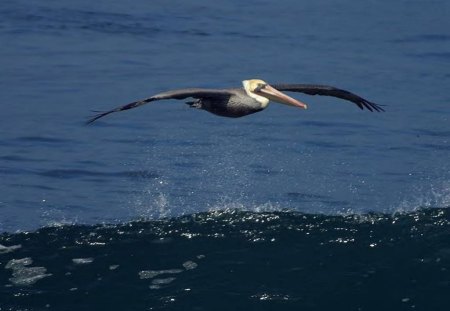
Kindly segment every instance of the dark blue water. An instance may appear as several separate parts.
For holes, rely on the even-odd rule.
[[[378,214],[343,216],[310,215],[289,212],[257,213],[232,210],[197,214],[164,221],[139,222],[110,226],[71,226],[44,228],[32,233],[11,234],[0,236],[0,243],[10,245],[0,250],[2,265],[0,272],[0,300],[4,310],[94,310],[100,308],[118,310],[447,310],[450,303],[448,292],[450,284],[449,209],[428,209],[412,213],[389,216]]]
[[[327,309],[445,309],[448,303],[443,292],[448,286],[448,211],[450,204],[450,18],[450,5],[445,1],[398,1],[394,3],[320,0],[314,2],[230,1],[223,3],[196,1],[14,1],[4,0],[0,8],[0,232],[5,232],[0,242],[0,310],[93,309],[102,304],[112,309],[229,309]],[[187,87],[233,87],[250,78],[260,78],[270,83],[288,82],[329,84],[352,91],[385,107],[386,113],[369,113],[339,99],[293,94],[310,106],[306,111],[275,104],[262,112],[239,119],[220,118],[175,101],[162,101],[106,118],[90,126],[83,125],[93,110],[104,110],[166,90]],[[310,241],[305,227],[317,233]]]

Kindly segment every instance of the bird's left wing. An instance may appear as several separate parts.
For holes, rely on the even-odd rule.
[[[191,97],[194,98],[218,98],[229,97],[231,94],[230,90],[224,89],[214,89],[192,88],[182,89],[169,91],[157,94],[147,98],[124,105],[108,111],[102,112],[96,115],[89,119],[86,123],[88,124],[93,122],[100,118],[112,113],[130,109],[149,103],[153,101],[163,100],[170,99],[183,99]]]
[[[379,105],[369,101],[351,92],[330,86],[322,85],[298,84],[271,84],[271,86],[280,91],[286,91],[299,92],[304,93],[310,95],[317,95],[330,96],[340,98],[354,103],[361,109],[365,108],[371,111],[381,112],[385,110]]]

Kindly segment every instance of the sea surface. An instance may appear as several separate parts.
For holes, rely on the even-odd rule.
[[[98,1],[2,0],[0,12],[0,311],[12,310],[448,310],[450,299],[450,2],[442,0],[356,1],[319,0],[315,1]],[[238,87],[243,79],[260,78],[269,83],[326,84],[349,90],[383,106],[385,113],[372,113],[336,98],[289,93],[309,105],[307,111],[276,104],[259,113],[236,119],[223,118],[188,107],[181,101],[162,101],[106,117],[88,126],[84,122],[98,110],[106,110],[167,90],[188,87]]]

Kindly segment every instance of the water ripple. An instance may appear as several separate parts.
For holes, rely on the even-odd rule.
[[[160,177],[160,175],[153,171],[147,171],[143,170],[139,171],[132,171],[110,172],[103,172],[90,170],[74,169],[54,169],[38,172],[37,174],[42,176],[60,179],[67,179],[85,177],[125,177],[133,179],[154,179]]]

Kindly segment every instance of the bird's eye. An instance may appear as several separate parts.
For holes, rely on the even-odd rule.
[[[266,84],[262,83],[258,83],[257,86],[254,91],[255,91],[257,92],[266,87]]]

